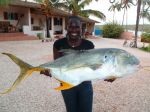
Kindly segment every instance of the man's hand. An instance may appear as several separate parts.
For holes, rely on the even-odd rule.
[[[44,74],[43,75],[52,77],[49,71],[50,70],[44,70],[46,71],[41,71],[40,74]]]

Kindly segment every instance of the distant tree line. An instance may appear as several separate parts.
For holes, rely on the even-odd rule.
[[[145,32],[150,33],[150,25],[149,24],[145,24],[143,25],[139,25],[139,31],[141,31]],[[135,30],[136,25],[126,25],[128,26],[124,25],[122,26],[125,28],[127,28],[127,30]],[[103,25],[96,25],[95,28],[98,29],[103,29]]]

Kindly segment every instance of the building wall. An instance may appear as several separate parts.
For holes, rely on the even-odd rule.
[[[31,14],[31,19],[32,17],[31,24],[32,22],[31,27],[31,33],[30,34],[38,35],[33,33],[37,33],[38,32],[39,34],[41,30],[42,34],[44,32],[43,36],[44,35],[46,34],[46,17],[44,15],[36,14]],[[50,32],[51,37],[53,37],[57,34],[54,33],[57,32],[61,31],[63,36],[64,34],[65,36],[65,32],[63,28],[65,27],[63,26],[65,21],[63,19],[64,19],[66,19],[62,17],[62,21],[63,20],[62,23],[63,21],[62,25],[57,24],[56,26],[54,23],[54,18],[61,18],[59,17],[55,17],[57,16],[53,17],[52,15],[51,20],[51,29],[49,30]]]
[[[35,30],[34,29],[33,27],[37,27],[38,26],[42,29],[44,29],[45,25],[46,27],[45,16],[44,15],[32,14],[31,13],[31,18],[33,18],[33,24],[31,24],[31,28],[32,26],[31,30]]]
[[[10,21],[10,24],[14,26],[16,26],[16,25],[18,21],[19,20],[15,20],[10,17],[11,18],[5,19],[4,18],[4,12],[8,12],[6,13],[10,14],[14,13],[12,14],[17,13],[19,18],[20,15],[24,15],[24,16],[21,20],[18,25],[18,27],[22,27],[23,25],[27,25],[28,23],[27,16],[28,18],[27,11],[28,10],[30,10],[28,8],[16,7],[11,6],[8,8],[0,8],[0,21]]]
[[[18,27],[18,28],[23,30],[25,34],[33,35],[37,35],[37,32],[42,32],[46,32],[46,25],[45,16],[41,14],[31,14],[30,9],[31,8],[19,7],[11,6],[8,8],[0,8],[0,21],[9,21],[11,25],[16,26],[18,22],[18,20],[14,20],[10,18],[6,20],[5,18],[4,20],[4,12],[11,13],[17,13],[19,15],[23,15],[23,16],[20,21],[17,27]],[[50,33],[52,37],[54,37],[56,32],[57,30],[57,32],[61,31],[63,36],[67,35],[66,34],[66,22],[67,22],[65,18],[66,17],[62,17],[56,16],[58,17],[51,17],[51,28]],[[88,23],[87,26],[86,30],[91,33],[92,33],[94,29],[93,30],[94,26],[94,23]],[[60,24],[54,24],[54,18],[62,18],[62,23]],[[31,24],[31,18],[33,18],[33,24]],[[37,27],[38,30],[33,30],[34,28],[36,29]],[[39,26],[40,28],[39,30],[38,28]],[[47,33],[43,33],[45,34]]]
[[[92,34],[94,30],[94,27],[95,23],[87,23],[87,32],[91,33]]]

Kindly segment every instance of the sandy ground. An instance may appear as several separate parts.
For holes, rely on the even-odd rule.
[[[100,80],[93,81],[94,95],[93,108],[93,112],[150,112],[150,86],[149,88],[150,82],[150,71],[145,70],[141,69],[130,76],[118,79],[112,83],[107,82]],[[60,92],[53,89],[59,85],[55,79],[46,76],[40,75],[35,71],[32,76],[29,77],[25,80],[18,86],[16,90],[6,95],[0,96],[0,112],[66,112],[63,100]],[[47,42],[43,43],[39,40],[35,40],[31,41],[20,41],[0,42],[0,52],[7,52],[12,53],[34,66],[36,66],[52,60],[52,48],[53,42]],[[2,91],[9,87],[12,84],[19,74],[20,70],[18,66],[11,61],[7,56],[0,54],[0,91]],[[107,47],[124,49],[133,54],[139,58],[142,66],[150,66],[150,53],[147,53],[136,48],[122,47],[123,41],[125,40],[117,40],[100,38],[98,39],[89,39],[94,42],[96,48],[105,48]],[[142,43],[138,42],[138,47],[142,46]]]

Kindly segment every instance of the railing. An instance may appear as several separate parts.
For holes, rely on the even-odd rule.
[[[0,33],[5,33],[9,32],[9,30],[10,22],[8,21],[0,21]]]

